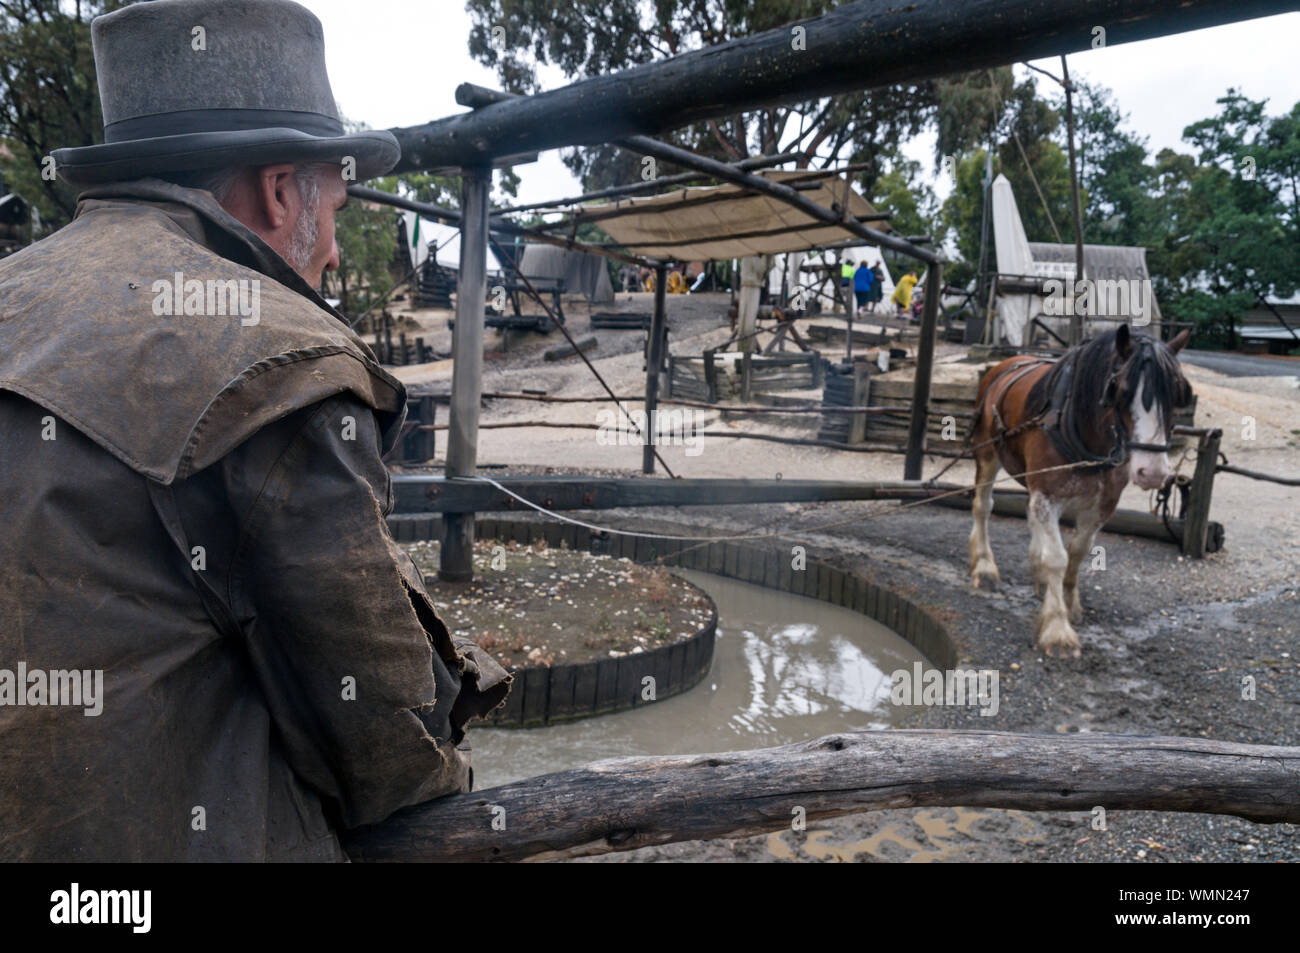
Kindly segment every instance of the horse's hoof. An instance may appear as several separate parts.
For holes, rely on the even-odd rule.
[[[1063,616],[1058,616],[1048,621],[1040,627],[1037,639],[1037,648],[1049,657],[1071,658],[1081,658],[1081,647],[1076,633]]]
[[[995,565],[983,562],[976,565],[972,570],[971,578],[973,587],[977,590],[993,592],[1000,587],[1000,574]]]

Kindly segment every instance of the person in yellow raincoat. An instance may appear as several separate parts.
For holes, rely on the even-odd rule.
[[[912,272],[907,272],[897,283],[891,299],[897,306],[900,314],[906,312],[910,305],[913,289],[919,278]]]

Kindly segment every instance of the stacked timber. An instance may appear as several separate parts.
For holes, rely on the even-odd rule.
[[[695,357],[671,356],[669,360],[670,396],[683,399],[722,401],[740,399],[743,368],[743,352],[733,351]],[[751,358],[751,394],[816,389],[822,387],[825,361],[816,351],[765,355],[754,354]]]
[[[980,380],[992,363],[938,363],[934,367],[928,414],[928,444],[957,450],[968,439]],[[898,415],[869,415],[866,419],[866,438],[874,443],[887,443],[905,446],[910,423],[914,377],[914,369],[909,367],[871,376],[865,403],[880,407],[895,407],[908,411]],[[1194,402],[1190,407],[1175,410],[1174,421],[1176,425],[1194,426]],[[955,437],[955,441],[945,441],[945,437]]]
[[[714,393],[710,395],[710,388],[706,373],[705,359],[701,356],[669,356],[669,390],[666,396],[682,399],[704,401],[733,399],[738,393],[735,376],[731,373],[728,363],[721,354],[717,356],[714,363]]]
[[[888,343],[897,347],[903,340],[913,340],[919,337],[918,328],[893,325],[878,318],[855,321],[852,334],[854,347],[869,347]],[[806,335],[810,341],[831,346],[844,346],[847,338],[847,327],[821,323],[810,323],[806,329]]]
[[[979,381],[987,365],[948,363],[935,365],[931,387],[927,427],[929,444],[936,446],[951,444],[950,449],[958,449],[969,436]],[[904,368],[870,378],[868,401],[872,406],[898,408],[908,413],[895,415],[871,415],[866,425],[867,439],[874,443],[888,443],[905,446],[909,429],[915,368]]]
[[[851,365],[844,363],[828,365],[826,373],[822,401],[823,405],[838,407],[866,406],[866,398],[869,392],[871,367],[866,361],[858,361]],[[859,444],[865,439],[865,415],[855,415],[840,413],[829,413],[820,415],[820,425],[816,439],[847,444]]]
[[[824,373],[824,360],[814,351],[787,354],[755,355],[751,358],[751,392],[772,392],[813,389],[821,386]],[[735,373],[740,375],[742,366],[739,353],[731,364]]]
[[[456,290],[455,274],[449,270],[441,268],[431,256],[421,267],[414,297],[414,305],[418,308],[451,308],[451,294]]]

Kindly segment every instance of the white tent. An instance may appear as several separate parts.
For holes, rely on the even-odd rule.
[[[407,244],[406,251],[412,266],[422,265],[427,259],[430,251],[435,251],[435,260],[439,266],[455,271],[459,269],[460,251],[460,232],[458,227],[424,218],[411,211],[401,211],[400,215]],[[501,269],[493,265],[495,255],[489,255],[487,273],[493,275],[499,274]]]
[[[993,182],[991,191],[994,239],[996,249],[998,273],[1006,275],[1030,276],[1034,274],[1034,260],[1010,183],[1004,175],[999,174]],[[1028,295],[1000,295],[997,299],[997,310],[1001,333],[1008,343],[1017,347],[1023,345],[1025,327],[1028,321],[1031,302]]]
[[[789,255],[791,262],[791,288],[794,284],[793,279],[800,265],[814,264],[818,262],[834,263],[837,255],[840,262],[850,262],[855,268],[859,262],[865,260],[868,267],[878,266],[883,276],[882,287],[882,312],[893,313],[888,304],[896,285],[879,246],[862,245],[834,250],[824,250],[807,253],[793,253]],[[838,294],[838,286],[828,275],[815,285],[815,290],[828,299]],[[769,277],[769,289],[779,293],[780,279],[780,270],[779,265]],[[810,269],[803,274],[805,282],[812,273]],[[823,307],[829,307],[827,300],[822,300]]]

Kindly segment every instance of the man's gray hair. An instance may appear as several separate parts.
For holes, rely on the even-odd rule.
[[[231,194],[244,167],[240,166],[232,166],[224,168],[160,174],[157,177],[181,186],[210,192],[219,204],[224,204]],[[298,185],[300,197],[309,205],[313,196],[318,200],[319,192],[319,177],[328,170],[337,171],[337,164],[329,162],[303,162],[294,164],[294,172]]]
[[[309,263],[319,236],[318,218],[320,198],[320,176],[330,173],[338,174],[338,165],[330,162],[305,162],[294,164],[294,172],[299,196],[303,203],[303,209],[294,225],[286,252],[286,260],[296,271],[303,272]],[[234,166],[226,168],[160,175],[159,177],[183,187],[204,190],[212,194],[218,203],[224,205],[236,186],[243,167]]]

